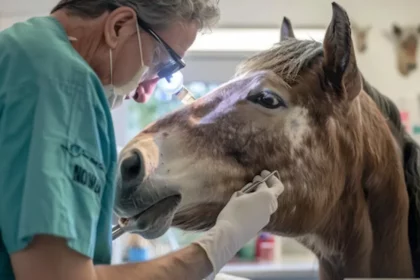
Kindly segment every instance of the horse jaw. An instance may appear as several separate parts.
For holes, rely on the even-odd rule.
[[[136,189],[131,195],[135,201],[132,206],[133,211],[137,211],[140,205],[149,205],[156,204],[170,194],[179,194],[181,198],[180,204],[170,212],[162,214],[158,212],[153,213],[153,221],[148,220],[150,224],[146,230],[139,232],[142,236],[155,238],[160,236],[172,225],[187,230],[203,230],[208,229],[209,225],[213,225],[220,211],[230,198],[232,188],[239,188],[244,185],[242,170],[229,165],[222,161],[208,157],[202,158],[199,153],[194,152],[194,148],[189,149],[183,140],[186,136],[177,129],[163,129],[156,133],[141,133],[129,142],[120,153],[120,162],[133,152],[137,152],[142,155],[144,166],[144,178],[137,183]],[[118,195],[115,205],[122,204],[127,208],[127,203],[117,200],[122,197]],[[117,186],[123,185],[121,174],[117,178]],[[207,205],[210,207],[200,207],[197,213],[197,205]],[[230,178],[227,183],[226,177]],[[197,217],[200,221],[193,219]],[[199,218],[205,216],[205,219]],[[211,207],[212,211],[208,211]]]

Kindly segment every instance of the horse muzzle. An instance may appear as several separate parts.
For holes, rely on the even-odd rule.
[[[171,185],[163,178],[160,179],[155,176],[153,172],[157,167],[151,168],[156,161],[152,154],[142,153],[138,148],[131,148],[121,152],[117,177],[116,192],[114,206],[114,210],[117,216],[134,221],[135,229],[131,232],[136,232],[146,238],[155,238],[165,233],[170,226],[177,208],[181,201],[181,195],[179,190],[179,186]]]

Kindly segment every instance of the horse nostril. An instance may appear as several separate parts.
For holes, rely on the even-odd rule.
[[[142,162],[141,157],[138,152],[133,152],[130,156],[126,158],[122,161],[120,170],[123,182],[128,182],[136,179],[141,175],[142,171]]]

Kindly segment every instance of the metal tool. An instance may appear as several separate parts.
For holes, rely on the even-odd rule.
[[[190,91],[184,86],[182,86],[182,88],[178,92],[174,94],[183,104],[187,105],[193,103],[196,99]]]
[[[158,85],[166,94],[173,95],[185,105],[188,105],[195,101],[196,99],[190,90],[187,89],[184,85],[184,80],[183,75],[181,71],[178,71],[169,76],[159,80]]]
[[[124,229],[118,224],[116,225],[112,228],[112,240],[114,240],[118,238],[125,233]]]
[[[120,223],[112,227],[112,240],[114,240],[118,238],[122,235],[127,232],[130,232],[136,229],[136,219],[131,219],[130,221],[129,219],[125,225],[121,225]]]
[[[243,188],[242,188],[241,192],[246,193],[248,193],[256,189],[260,184],[265,182],[271,177],[274,175],[277,175],[277,178],[279,178],[279,174],[277,170],[276,170],[272,172],[263,179],[258,181],[253,182],[251,185],[246,186]]]

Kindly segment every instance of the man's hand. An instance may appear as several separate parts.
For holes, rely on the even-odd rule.
[[[233,194],[228,203],[219,215],[215,226],[204,235],[204,236],[194,243],[199,244],[206,252],[213,266],[213,274],[209,276],[209,279],[213,279],[216,273],[250,240],[257,235],[262,228],[268,224],[270,217],[277,209],[278,205],[277,198],[284,191],[284,187],[280,180],[274,176],[268,179],[266,183],[261,183],[255,192],[245,194],[239,191]],[[263,171],[260,176],[256,176],[252,182],[259,181],[271,173],[267,171]]]

